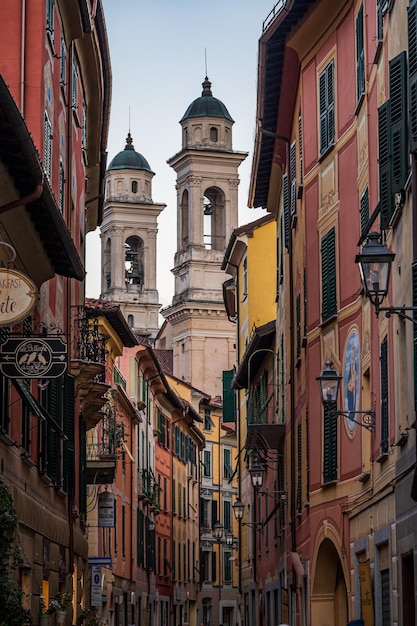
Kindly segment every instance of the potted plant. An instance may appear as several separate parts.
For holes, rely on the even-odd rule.
[[[72,601],[72,595],[69,593],[58,592],[50,601],[46,614],[50,615],[56,613],[56,620],[57,624],[64,624],[65,622],[67,608],[71,605]]]
[[[96,608],[91,608],[84,609],[79,615],[76,622],[76,626],[105,626],[106,622],[99,616]]]

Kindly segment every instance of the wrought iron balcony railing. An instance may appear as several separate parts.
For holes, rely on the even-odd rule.
[[[151,506],[153,506],[157,509],[160,509],[160,488],[156,481],[152,470],[142,469],[139,475],[139,496],[148,499],[150,502]]]
[[[108,337],[99,331],[99,321],[98,317],[89,317],[86,306],[74,306],[72,309],[73,333],[73,359],[89,363],[93,363],[103,365],[103,373],[97,375],[97,382],[105,382],[104,377],[104,369],[106,358],[106,342]]]

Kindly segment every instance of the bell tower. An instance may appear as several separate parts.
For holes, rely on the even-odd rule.
[[[166,205],[154,203],[152,199],[152,179],[154,175],[146,159],[134,149],[132,138],[129,131],[124,150],[117,154],[111,162],[107,170],[105,180],[105,198],[101,237],[102,264],[101,297],[119,305],[132,330],[141,335],[155,337],[158,331],[158,313],[160,308],[156,277],[158,217]]]
[[[190,104],[180,122],[182,129],[182,149],[167,162],[176,171],[177,207],[177,250],[175,255],[173,272],[175,281],[173,304],[163,309],[162,315],[172,325],[173,339],[174,375],[218,397],[222,394],[221,370],[231,369],[235,358],[234,346],[235,334],[224,309],[222,288],[225,277],[221,267],[226,247],[233,230],[238,225],[238,168],[248,153],[232,151],[232,127],[234,122],[224,104],[212,95],[211,84],[206,76],[203,85],[202,95]]]

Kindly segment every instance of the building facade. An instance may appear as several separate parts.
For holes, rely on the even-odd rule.
[[[416,326],[401,306],[414,306],[415,215],[413,194],[414,146],[413,134],[414,108],[415,2],[303,2],[277,4],[265,22],[259,45],[257,124],[249,203],[267,208],[277,219],[277,345],[283,340],[281,357],[286,374],[282,382],[285,405],[285,463],[289,514],[286,529],[286,551],[282,556],[282,576],[278,613],[292,624],[322,623],[343,624],[362,618],[365,624],[415,624],[415,535],[412,529],[416,508],[412,486],[415,472],[415,399],[413,338]],[[392,309],[375,316],[375,305],[365,295],[356,264],[364,253],[373,230],[379,242],[394,252],[392,283],[382,307]],[[330,371],[340,382],[339,399],[323,394],[323,404],[316,378],[324,380]],[[275,620],[270,610],[264,615],[267,625]]]
[[[2,7],[0,80],[1,170],[0,259],[6,272],[24,282],[29,279],[34,299],[16,318],[16,305],[11,306],[12,292],[4,293],[0,316],[2,354],[14,345],[12,360],[18,367],[11,370],[2,366],[0,387],[1,443],[1,479],[9,488],[19,522],[16,539],[22,550],[23,565],[16,573],[25,595],[23,601],[35,624],[40,624],[42,608],[60,593],[70,593],[71,601],[65,613],[66,624],[73,623],[86,600],[86,580],[88,576],[85,484],[78,461],[85,453],[81,442],[83,402],[95,376],[104,369],[97,361],[94,373],[80,364],[86,345],[77,313],[84,305],[84,260],[86,232],[96,228],[102,218],[102,184],[105,167],[111,81],[109,53],[101,2],[51,1],[39,3],[4,2]],[[8,612],[9,623],[16,616]]]

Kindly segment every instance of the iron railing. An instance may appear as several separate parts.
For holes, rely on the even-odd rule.
[[[106,360],[106,342],[109,338],[99,331],[99,323],[98,318],[89,316],[85,306],[72,306],[72,312],[73,334],[73,359],[103,365],[103,373],[97,376],[97,382],[105,382],[105,373],[104,368]]]

